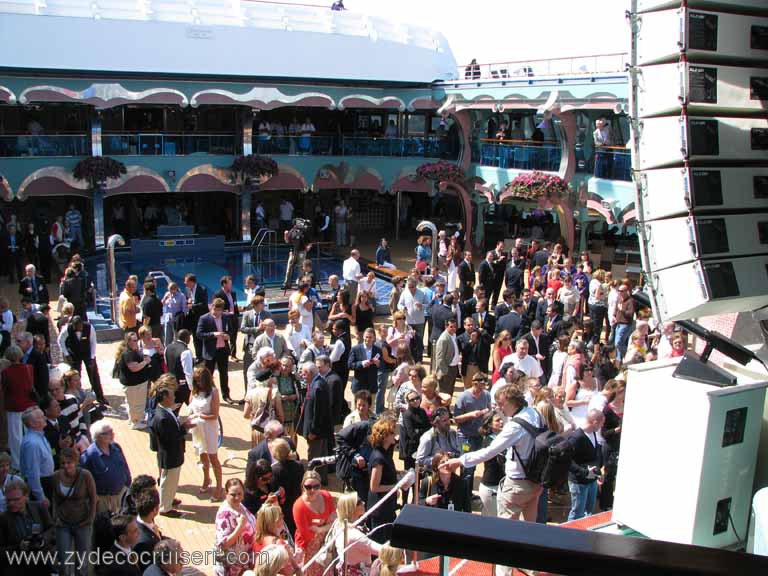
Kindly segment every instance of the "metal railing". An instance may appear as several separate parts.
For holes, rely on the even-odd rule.
[[[488,63],[471,63],[458,68],[457,79],[470,81],[485,80],[518,79],[540,76],[569,76],[583,74],[625,72],[628,61],[628,53],[609,53],[603,54],[545,59],[521,60],[515,61]]]
[[[562,153],[561,145],[557,142],[538,142],[526,140],[495,140],[481,139],[480,144],[480,165],[511,169],[536,170],[556,172],[560,169]]]
[[[40,135],[10,135],[0,136],[0,157],[40,157],[63,156],[85,156],[90,155],[90,138],[84,134],[50,135],[42,134]]]
[[[437,158],[445,156],[448,152],[449,147],[446,139],[437,135],[423,136],[412,136],[400,138],[335,135],[302,135],[296,136],[255,134],[253,140],[254,153],[265,154],[358,156],[397,157],[414,157]]]
[[[102,137],[103,154],[112,156],[129,155],[173,156],[197,154],[234,155],[238,149],[236,134],[178,134],[156,133],[106,133]]]
[[[621,147],[596,147],[595,154],[595,160],[594,173],[595,177],[613,180],[628,181],[632,181],[631,168],[631,150]]]

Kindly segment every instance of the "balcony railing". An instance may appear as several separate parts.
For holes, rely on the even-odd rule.
[[[263,137],[256,134],[253,141],[254,152],[261,154],[316,155],[399,157],[415,157],[438,158],[448,155],[448,145],[446,140],[437,136],[396,138],[327,135],[299,136],[275,136]]]
[[[59,156],[85,156],[90,155],[90,142],[88,136],[83,134],[75,135],[20,135],[0,136],[0,157],[39,157],[44,156],[48,157]]]
[[[167,134],[155,133],[111,134],[107,133],[102,136],[103,153],[110,156],[133,155],[168,156],[179,156],[195,154],[234,155],[238,149],[235,134]]]
[[[604,74],[624,71],[628,62],[628,53],[609,53],[605,54],[533,60],[525,60],[490,63],[472,63],[459,67],[457,78],[462,81],[496,80],[503,79],[518,79],[543,76],[567,76],[600,73]]]
[[[480,144],[480,164],[484,166],[490,166],[509,169],[534,170],[557,172],[560,167],[562,151],[560,143],[554,142],[537,142],[526,140],[484,140]]]
[[[631,153],[629,149],[618,147],[598,147],[595,152],[595,164],[594,175],[599,178],[624,181],[631,181]]]

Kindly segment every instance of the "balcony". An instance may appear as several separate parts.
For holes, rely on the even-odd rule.
[[[623,181],[632,181],[631,170],[631,151],[626,148],[620,147],[601,147],[596,149],[595,156],[595,163],[594,176],[603,179]]]
[[[22,135],[0,136],[0,157],[63,157],[86,156],[90,155],[90,138],[84,134],[73,134],[71,135]]]
[[[555,172],[559,171],[562,153],[560,142],[537,142],[526,140],[498,140],[482,139],[480,147],[480,165],[507,169],[532,170]]]
[[[119,133],[117,134],[103,134],[103,155],[114,156],[136,155],[149,156],[184,156],[196,154],[227,155],[234,155],[239,149],[236,134],[191,134],[137,133],[131,134]]]
[[[261,154],[314,155],[392,157],[440,158],[449,156],[447,140],[438,136],[395,138],[321,135],[315,136],[271,136],[267,138],[254,136],[254,152]]]

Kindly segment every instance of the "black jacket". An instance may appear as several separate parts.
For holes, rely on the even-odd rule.
[[[224,302],[224,306],[225,313],[230,315],[237,321],[239,327],[240,309],[237,303],[237,295],[235,290],[231,290],[230,293],[234,306],[234,310],[230,310],[229,300],[227,298],[226,294],[222,288],[214,294],[213,298],[221,298]]]
[[[46,344],[46,349],[50,348],[50,335],[48,318],[40,312],[33,312],[33,314],[27,319],[26,330],[27,331],[34,335],[41,335],[44,337]]]
[[[151,294],[146,296],[142,305],[142,314],[144,321],[146,321],[149,326],[157,326],[161,325],[163,305],[156,295]]]
[[[437,303],[432,306],[431,310],[432,328],[430,334],[430,341],[435,343],[444,330],[447,320],[452,318],[456,320],[456,315],[451,308],[443,304],[437,304]]]
[[[431,475],[429,475],[421,481],[419,495],[419,503],[426,506],[426,498],[431,495],[440,494],[440,501],[435,507],[444,509],[448,508],[449,503],[452,503],[455,511],[471,513],[471,509],[469,504],[464,480],[456,475],[452,476],[451,483],[445,490],[439,482],[432,482]]]
[[[25,514],[29,520],[27,524],[30,528],[30,534],[19,533],[17,528],[16,515],[8,512],[0,514],[0,573],[4,576],[28,576],[40,574],[48,574],[52,573],[52,567],[38,564],[16,563],[10,565],[9,554],[21,551],[21,544],[22,540],[28,539],[31,534],[31,526],[33,522],[41,525],[43,539],[51,545],[55,540],[54,527],[49,512],[38,502],[28,501]],[[50,547],[45,550],[50,551]]]
[[[36,290],[33,291],[32,279],[26,276],[20,280],[19,291],[22,297],[27,297],[31,299],[33,303],[42,304],[47,304],[49,301],[49,294],[47,286],[44,279],[39,274],[36,278]]]
[[[602,452],[602,447],[597,441],[596,432],[590,433],[590,437],[594,435],[595,444],[594,445],[583,429],[577,429],[568,437],[568,441],[574,448],[573,458],[570,465],[569,472],[569,481],[581,484],[588,484],[594,482],[596,478],[588,479],[588,468],[594,466],[601,469],[603,463]]]
[[[152,557],[151,555],[160,540],[154,532],[142,523],[137,522],[139,533],[139,539],[132,549],[135,552],[139,555],[139,563],[138,567],[140,572],[144,572],[152,563]],[[141,562],[143,553],[148,562]]]
[[[375,364],[371,364],[367,367],[363,367],[363,363],[367,358],[366,350],[364,344],[360,344],[353,347],[348,360],[348,366],[350,370],[354,370],[355,390],[365,389],[373,393],[377,391],[377,382],[378,368]],[[384,362],[381,358],[381,349],[374,344],[371,353],[371,360],[378,355],[381,362]]]
[[[158,462],[160,469],[171,469],[179,467],[184,463],[185,441],[186,431],[172,414],[162,407],[158,405],[155,410],[150,423],[151,434],[150,439],[150,448],[157,451]]]
[[[475,322],[475,326],[479,328],[482,334],[492,340],[496,330],[497,319],[490,313],[487,311],[483,320],[482,327],[480,325],[480,313],[475,312],[472,316]]]
[[[196,336],[202,340],[203,347],[202,354],[204,360],[214,360],[216,353],[216,347],[217,339],[213,332],[218,332],[215,319],[211,313],[201,316],[197,325]],[[229,334],[231,330],[232,317],[222,314],[221,319],[221,331]]]
[[[495,278],[492,264],[485,260],[482,261],[478,268],[478,284],[485,288],[487,294],[489,294],[492,290],[495,284]]]
[[[458,267],[459,287],[462,294],[462,299],[469,299],[475,280],[475,272],[473,264],[464,260],[462,260]]]
[[[303,412],[299,428],[301,435],[308,439],[310,434],[313,434],[319,438],[324,439],[331,439],[333,434],[333,424],[331,410],[331,394],[327,382],[318,374],[314,378],[309,387],[306,399],[303,405]]]
[[[524,269],[510,265],[505,272],[505,278],[506,288],[514,292],[517,297],[522,293],[524,281]]]
[[[523,323],[523,317],[514,310],[498,319],[496,323],[496,329],[495,334],[496,336],[504,330],[508,331],[512,337],[513,341],[517,339],[521,330],[521,327]]]
[[[39,398],[43,398],[48,394],[49,370],[46,357],[33,348],[29,354],[26,364],[33,366],[34,376],[34,388]]]

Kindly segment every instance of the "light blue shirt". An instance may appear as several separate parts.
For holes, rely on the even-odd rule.
[[[180,313],[186,313],[187,309],[187,301],[183,294],[179,290],[175,294],[171,294],[170,298],[163,304],[163,318],[166,323],[172,321],[176,314]]]
[[[28,430],[21,443],[20,458],[20,471],[25,478],[32,494],[34,494],[38,500],[42,501],[45,497],[40,480],[42,478],[53,476],[54,472],[54,463],[51,448],[42,431]]]

